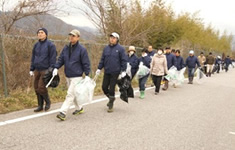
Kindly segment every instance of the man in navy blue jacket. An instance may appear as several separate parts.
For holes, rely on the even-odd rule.
[[[78,82],[82,80],[83,73],[86,75],[85,80],[90,78],[88,76],[90,72],[90,62],[86,48],[83,47],[79,42],[80,37],[80,33],[77,29],[73,30],[69,33],[69,38],[70,42],[68,46],[67,44],[62,51],[53,71],[53,76],[57,75],[58,71],[58,69],[62,67],[64,64],[64,70],[68,87],[67,95],[65,100],[61,108],[60,112],[57,116],[60,120],[64,121],[66,117],[66,114],[72,104],[74,103],[77,108],[73,113],[73,115],[81,114],[84,111],[82,105],[79,105],[79,100],[76,99],[75,92],[75,86]]]
[[[167,64],[168,70],[173,66],[177,67],[176,55],[175,57],[175,55],[171,53],[171,48],[170,47],[166,47],[165,51],[166,49],[166,53],[165,56],[166,54]],[[163,88],[161,89],[166,90],[168,89],[168,85],[169,81],[168,80],[164,78],[165,83]]]
[[[152,60],[152,58],[155,54],[155,49],[154,51],[152,45],[149,45],[148,48],[148,55]]]
[[[193,80],[196,66],[197,64],[197,67],[201,67],[198,59],[195,55],[194,57],[194,52],[192,49],[189,53],[189,56],[186,60],[186,65],[188,68],[188,77],[189,81],[188,84],[193,84]]]
[[[232,66],[232,62],[229,55],[225,58],[224,62],[225,64],[225,70],[226,72],[230,69],[229,68],[230,63]]]
[[[109,45],[108,45],[104,48],[102,56],[97,69],[96,74],[99,75],[101,71],[102,68],[104,68],[104,74],[102,86],[102,89],[104,93],[109,99],[109,101],[107,105],[108,107],[108,112],[113,112],[113,104],[115,100],[115,85],[116,87],[118,77],[120,73],[122,78],[126,76],[127,60],[127,56],[125,53],[125,49],[119,43],[119,41],[120,39],[118,34],[114,32],[115,33],[110,34],[109,43]]]
[[[39,107],[33,111],[35,112],[43,111],[44,99],[46,103],[45,110],[46,111],[50,109],[51,102],[48,93],[48,91],[43,81],[43,76],[45,75],[45,71],[51,67],[56,63],[56,58],[57,54],[55,45],[50,41],[47,39],[48,33],[48,31],[44,28],[40,28],[39,30],[38,28],[37,34],[39,41],[34,45],[32,53],[31,63],[30,72],[30,76],[34,76],[34,86],[35,92],[37,96],[38,106]]]
[[[184,68],[185,66],[184,62],[183,57],[180,56],[180,50],[176,50],[175,53],[176,57],[177,65],[176,67],[178,71]]]

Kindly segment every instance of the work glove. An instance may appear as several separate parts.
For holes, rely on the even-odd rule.
[[[99,69],[97,69],[96,74],[96,75],[100,75],[101,70]]]
[[[29,72],[29,73],[31,77],[34,76],[34,72],[32,71]]]
[[[53,73],[53,77],[54,76],[58,75],[58,69],[54,68],[52,75]]]
[[[121,74],[121,78],[124,78],[126,76],[126,72],[122,72]]]

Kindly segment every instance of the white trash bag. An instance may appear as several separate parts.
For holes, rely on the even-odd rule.
[[[128,62],[127,64],[127,67],[126,72],[129,77],[132,78],[131,70],[131,66]]]
[[[150,69],[142,64],[144,63],[142,62],[140,62],[139,69],[136,74],[137,79],[141,79],[142,78],[150,73]]]
[[[185,80],[185,78],[184,74],[186,70],[185,66],[184,68],[178,71],[176,71],[176,81],[175,85],[178,86],[183,84]]]
[[[198,67],[195,73],[195,78],[197,83],[200,84],[204,83],[207,77],[206,76]]]
[[[91,103],[93,98],[94,92],[94,91],[96,84],[97,74],[92,80],[91,78],[84,80],[86,79],[83,79],[79,82],[77,83],[75,87],[75,91],[76,99],[78,104],[81,105],[88,103]]]
[[[168,81],[172,81],[174,84],[176,82],[177,78],[176,74],[177,70],[178,69],[174,66],[173,66],[168,70],[168,74],[165,76],[165,80],[166,78]]]

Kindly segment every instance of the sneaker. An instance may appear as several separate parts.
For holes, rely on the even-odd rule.
[[[76,115],[84,113],[84,109],[82,108],[79,110],[75,110],[73,113],[73,115]]]
[[[158,95],[160,93],[156,92],[155,91],[155,95]]]
[[[65,121],[66,117],[66,115],[61,112],[57,115],[57,118],[61,120],[61,121]]]
[[[107,111],[108,113],[112,113],[113,112],[113,108],[109,108]]]

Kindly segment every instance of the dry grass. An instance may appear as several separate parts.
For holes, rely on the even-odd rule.
[[[25,89],[16,89],[13,91],[12,91],[10,96],[6,98],[1,97],[0,100],[0,114],[7,113],[20,110],[36,107],[37,107],[37,101],[36,96],[32,87],[29,93],[27,95],[27,90]],[[49,90],[50,100],[51,98],[52,103],[63,102],[65,98],[67,90],[66,84],[64,82],[65,79],[62,79],[62,83],[56,88],[52,89],[51,87]],[[102,75],[100,76],[99,76],[96,82],[97,85],[96,86],[94,93],[95,96],[103,94],[101,86],[103,77],[103,75]],[[135,78],[132,82],[133,87],[138,87],[138,82]],[[150,77],[147,83],[149,85],[151,84],[151,80]]]

